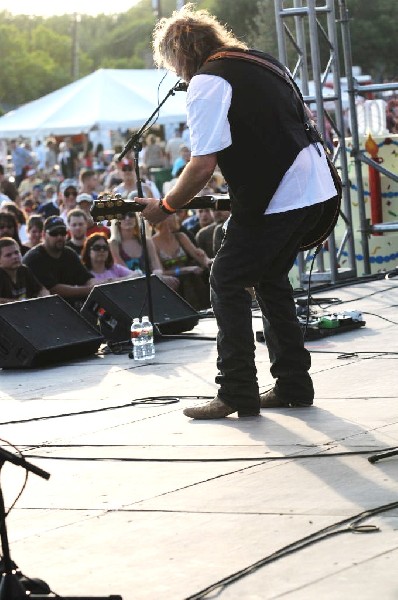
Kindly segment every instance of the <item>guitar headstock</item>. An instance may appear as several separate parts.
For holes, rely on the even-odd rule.
[[[101,194],[94,202],[90,211],[94,221],[97,222],[107,221],[109,222],[114,219],[119,220],[123,219],[126,214],[138,212],[142,211],[144,207],[139,203],[129,200],[124,200],[120,194]]]

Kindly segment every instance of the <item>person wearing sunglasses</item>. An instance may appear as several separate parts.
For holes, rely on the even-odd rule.
[[[71,185],[67,185],[62,191],[62,186],[60,189],[62,196],[60,200],[61,206],[62,206],[60,214],[63,220],[65,225],[67,225],[67,216],[70,211],[75,208],[77,204],[76,199],[78,194],[76,185],[69,184]]]
[[[106,234],[102,233],[92,233],[85,241],[82,252],[81,259],[84,266],[91,272],[97,283],[107,283],[123,279],[127,279],[139,277],[143,273],[140,271],[132,271],[125,266],[115,263],[110,250]]]
[[[120,184],[113,188],[112,192],[116,194],[121,194],[122,198],[128,198],[131,194],[135,196],[137,192],[137,179],[134,166],[134,161],[129,159],[123,159],[120,164],[120,168],[123,180]],[[152,197],[152,192],[151,187],[144,183],[142,184],[143,192],[145,197]]]
[[[23,259],[23,263],[29,267],[42,285],[49,290],[51,294],[56,294],[62,297],[72,305],[75,309],[79,310],[90,291],[96,282],[92,275],[81,262],[75,251],[65,246],[66,242],[67,229],[62,218],[57,216],[47,218],[44,224],[43,242],[27,252]]]

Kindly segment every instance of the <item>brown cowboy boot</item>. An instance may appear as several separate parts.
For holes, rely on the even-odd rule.
[[[188,417],[195,419],[207,420],[212,419],[218,419],[226,417],[231,414],[238,411],[238,417],[254,416],[258,416],[260,411],[254,412],[243,413],[236,408],[232,407],[224,402],[217,396],[215,398],[205,405],[196,407],[188,408],[183,410],[183,414]]]
[[[274,388],[260,395],[260,404],[261,408],[298,407],[311,407],[314,401],[310,400],[290,399],[284,398],[277,393]]]

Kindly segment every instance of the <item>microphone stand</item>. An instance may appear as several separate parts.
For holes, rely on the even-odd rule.
[[[4,572],[1,578],[0,587],[0,600],[21,600],[27,597],[26,591],[15,573],[13,562],[11,558],[6,523],[6,514],[3,495],[0,485],[0,532],[2,552],[4,568]],[[5,462],[8,461],[25,468],[28,472],[32,472],[45,479],[49,479],[50,474],[36,467],[24,459],[13,454],[1,448],[0,449],[0,473]]]
[[[136,144],[140,139],[143,133],[146,129],[149,124],[153,119],[159,112],[161,107],[162,107],[169,97],[174,95],[178,91],[187,91],[187,84],[180,79],[169,91],[162,101],[158,105],[154,111],[137,133],[132,135],[119,155],[118,160],[121,161],[126,155],[129,151],[133,149]],[[140,151],[142,146],[137,150]]]
[[[170,96],[172,96],[178,91],[186,91],[187,87],[184,81],[179,80],[169,91],[151,115],[138,131],[138,132],[132,135],[117,159],[120,161],[125,157],[128,152],[133,151],[135,160],[135,171],[137,182],[137,187],[138,197],[143,197],[142,183],[140,175],[139,160],[139,154],[142,149],[141,137],[149,124],[158,113],[160,109]],[[152,294],[151,281],[151,271],[146,239],[145,220],[140,214],[140,227],[141,241],[143,249],[145,268],[145,276],[148,304],[148,317],[155,331],[155,329]]]
[[[3,495],[0,485],[0,533],[2,554],[4,569],[0,582],[0,600],[48,600],[55,597],[59,600],[122,600],[121,596],[117,595],[102,597],[91,597],[87,596],[71,597],[62,597],[58,595],[38,594],[28,592],[22,584],[15,570],[15,566],[11,558],[6,523],[6,514]],[[5,450],[0,447],[0,475],[2,468],[6,461],[25,468],[26,471],[31,472],[47,480],[50,478],[50,474],[29,462],[23,458]]]

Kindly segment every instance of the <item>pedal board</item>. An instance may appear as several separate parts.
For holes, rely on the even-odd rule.
[[[298,319],[303,333],[306,331],[305,340],[310,341],[330,336],[339,334],[358,329],[366,325],[366,322],[363,320],[362,315],[359,311],[345,311],[338,313],[333,313],[323,314],[319,316],[311,313],[306,330],[306,317],[302,314],[298,315]],[[262,331],[256,331],[256,340],[259,342],[265,342],[264,336]]]

